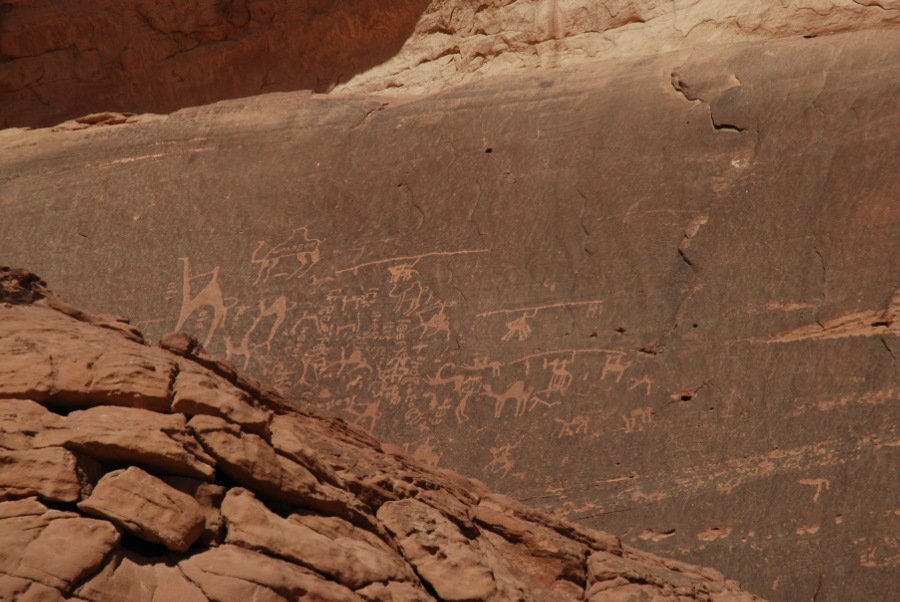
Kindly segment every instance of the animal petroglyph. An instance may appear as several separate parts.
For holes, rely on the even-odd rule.
[[[240,345],[235,347],[231,342],[229,337],[225,337],[226,347],[226,358],[230,359],[234,356],[244,356],[244,368],[246,369],[255,351],[263,347],[270,351],[272,341],[285,321],[287,312],[295,307],[296,303],[287,301],[285,296],[281,295],[267,306],[265,298],[259,301],[259,312],[252,324],[241,339]],[[268,335],[261,343],[253,343],[251,339],[257,329],[267,317],[275,317],[269,330]]]
[[[346,350],[342,348],[340,359],[324,366],[324,373],[336,366],[339,367],[335,375],[341,376],[345,368],[352,366],[348,371],[348,375],[361,370],[364,370],[372,373],[373,369],[363,356],[362,349],[355,349],[351,351],[349,356],[346,355]]]
[[[181,258],[183,269],[182,303],[175,331],[180,331],[192,314],[202,307],[207,306],[212,309],[213,316],[208,328],[207,335],[203,345],[208,348],[216,331],[225,321],[228,309],[235,304],[237,300],[233,300],[231,306],[226,306],[221,287],[218,282],[219,267],[215,267],[212,271],[190,276],[190,261],[188,257]],[[207,279],[205,286],[195,295],[193,295],[194,281]]]
[[[623,415],[622,417],[625,424],[625,432],[630,433],[636,430],[642,430],[645,425],[650,423],[652,415],[652,412],[650,408],[637,408],[639,409],[632,410],[629,415]]]
[[[652,385],[654,381],[650,379],[648,375],[644,374],[642,378],[638,379],[632,379],[632,385],[628,389],[629,391],[637,389],[640,386],[646,386],[646,395],[650,394],[652,389]]]
[[[495,377],[499,376],[500,370],[503,365],[501,362],[495,361],[491,361],[489,362],[487,357],[483,355],[476,355],[469,364],[463,364],[462,367],[467,370],[478,371],[490,368],[492,372],[492,376]]]
[[[423,380],[428,384],[433,385],[440,385],[451,384],[455,393],[461,396],[455,410],[455,414],[459,424],[470,419],[466,412],[467,404],[472,395],[480,390],[481,386],[481,376],[472,377],[464,375],[456,375],[448,377],[444,377],[444,370],[449,367],[455,367],[454,363],[448,363],[441,366],[436,376],[432,377],[427,377]]]
[[[615,376],[615,382],[619,384],[625,371],[631,366],[631,361],[623,362],[621,356],[612,356],[607,358],[601,373],[601,380],[605,380],[608,374]]]
[[[515,401],[515,407],[514,416],[523,416],[527,408],[527,404],[532,398],[532,393],[535,391],[533,386],[526,388],[523,380],[517,380],[507,390],[501,393],[495,393],[490,384],[484,385],[481,395],[487,397],[493,398],[495,402],[494,416],[499,418],[507,401]]]
[[[560,418],[554,418],[555,422],[559,423],[561,427],[557,434],[557,438],[561,438],[565,436],[573,436],[579,434],[587,434],[587,430],[589,422],[589,417],[583,416],[577,416],[568,421]]]
[[[450,322],[442,307],[439,312],[432,314],[426,321],[421,314],[425,312],[420,312],[418,316],[420,321],[419,325],[409,330],[422,329],[421,338],[424,338],[430,334],[439,335],[443,333],[449,342],[450,336]]]
[[[305,227],[295,228],[287,239],[267,249],[260,258],[260,254],[268,245],[267,241],[261,240],[252,254],[251,263],[259,266],[255,285],[268,282],[271,276],[284,277],[288,279],[299,278],[311,269],[320,259],[320,252],[319,247],[322,240],[309,238],[308,229]],[[293,272],[285,272],[271,273],[282,263],[294,262]]]
[[[518,443],[514,444],[507,444],[500,446],[491,447],[490,449],[492,456],[492,460],[483,469],[495,473],[502,472],[504,477],[514,467],[515,463],[510,458],[510,452],[518,446]]]

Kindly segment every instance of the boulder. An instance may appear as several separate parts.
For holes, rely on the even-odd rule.
[[[78,508],[87,514],[107,519],[139,537],[148,541],[161,543],[173,551],[186,552],[204,531],[206,520],[199,503],[191,496],[181,492],[137,467],[133,466],[128,468],[109,472],[99,481],[90,496],[78,504]]]

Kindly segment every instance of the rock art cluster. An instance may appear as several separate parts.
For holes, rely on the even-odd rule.
[[[758,600],[715,571],[661,558],[622,545],[617,538],[535,511],[456,473],[425,466],[342,421],[294,405],[203,350],[192,337],[177,333],[164,338],[160,349],[143,345],[140,334],[122,318],[81,312],[52,295],[34,274],[0,267],[0,600],[164,601],[286,601],[571,600],[602,601],[651,600],[736,602]]]
[[[10,501],[110,522],[132,567],[165,577],[214,544],[260,550],[271,535],[239,526],[261,516],[244,491],[287,526],[328,515],[379,538],[418,572],[377,582],[411,584],[435,597],[414,559],[424,559],[404,521],[427,505],[452,522],[466,543],[452,553],[490,567],[499,556],[560,592],[594,587],[516,540],[515,529],[452,518],[487,512],[479,484],[461,485],[436,467],[457,469],[497,492],[650,552],[722,571],[755,594],[777,602],[853,602],[896,598],[900,563],[900,429],[900,236],[900,3],[896,0],[391,0],[96,0],[8,0],[0,9],[0,262],[34,269],[81,312],[31,285],[7,290],[17,316],[51,307],[56,320],[126,344],[119,353],[82,352],[86,338],[60,336],[39,362],[19,353],[0,356],[0,376],[16,383],[16,428],[4,430]],[[450,486],[465,513],[411,476],[381,482],[381,461]],[[147,526],[115,504],[142,490],[167,518]],[[330,432],[356,451],[322,455],[287,422],[320,439]],[[365,589],[333,565],[319,573],[355,592]],[[146,350],[136,329],[95,312],[127,313],[149,343],[168,346]],[[307,399],[299,414],[256,378],[292,399]],[[519,506],[499,513],[547,526]],[[89,578],[59,573],[78,596]],[[151,478],[184,495],[156,496]],[[285,542],[276,559],[288,563],[297,553]],[[433,468],[410,468],[400,450]],[[378,452],[370,437],[395,443]]]
[[[92,105],[94,113],[51,128],[0,130],[0,258],[41,274],[63,298],[91,312],[125,312],[154,345],[168,332],[185,332],[250,375],[399,447],[416,459],[478,478],[491,489],[656,554],[720,570],[755,594],[779,602],[846,602],[895,598],[900,551],[900,484],[891,468],[899,464],[900,232],[900,31],[886,26],[813,37],[798,36],[733,43],[500,75],[418,96],[281,93],[218,102],[165,115],[137,115]],[[90,380],[70,364],[36,364],[79,404],[88,398],[113,405],[129,396],[116,376],[126,370],[142,382],[141,410],[172,408],[185,417],[201,410],[205,378],[183,369],[169,392],[169,361],[97,356]],[[209,459],[184,453],[180,435],[153,435],[161,447],[155,470],[180,466],[186,478],[209,479]],[[267,417],[237,402],[227,404],[245,447],[265,440]],[[213,447],[234,443],[234,432],[197,419],[190,437]],[[73,438],[66,449],[104,461],[103,446]],[[890,18],[890,5],[885,8],[837,3],[832,6]],[[49,399],[48,378],[34,380],[31,400]],[[247,467],[215,459],[236,481]],[[40,435],[55,448],[74,433]],[[769,3],[772,18],[797,2]],[[183,431],[169,416],[156,429]],[[479,19],[521,3],[482,9]],[[312,495],[294,482],[293,495]],[[159,361],[148,374],[135,367]],[[824,3],[809,16],[829,14]]]

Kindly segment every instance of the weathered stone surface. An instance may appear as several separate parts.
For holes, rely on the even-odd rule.
[[[262,602],[288,602],[292,600],[303,600],[327,602],[359,602],[361,598],[348,589],[293,564],[231,545],[224,545],[191,557],[179,563],[179,567],[190,580],[198,585],[209,599],[215,602],[238,602],[248,600],[258,600]]]
[[[193,497],[200,506],[201,513],[203,514],[205,523],[204,530],[200,538],[200,542],[205,545],[217,545],[223,540],[224,520],[219,509],[227,490],[224,486],[185,477],[175,477],[169,476],[163,478],[164,482],[180,491]]]
[[[77,594],[85,599],[95,602],[164,602],[168,601],[189,602],[206,602],[207,598],[197,586],[190,582],[178,568],[159,563],[155,563],[150,559],[119,551],[108,561],[100,572],[78,588]]]
[[[182,370],[178,374],[174,387],[174,399],[171,410],[190,416],[199,414],[217,416],[241,426],[243,430],[261,435],[265,434],[271,413],[253,405],[246,394],[217,375],[206,372]]]
[[[88,514],[108,519],[143,539],[164,544],[169,549],[184,553],[203,533],[206,522],[199,503],[191,496],[181,492],[137,467],[132,467],[107,473],[97,484],[90,497],[78,503],[79,509]]]
[[[109,522],[83,517],[75,513],[50,510],[33,500],[23,500],[14,502],[0,502],[0,551],[0,573],[37,582],[64,593],[71,591],[72,587],[101,568],[104,560],[117,544],[120,537],[118,530]]]
[[[251,433],[243,433],[223,420],[215,417],[201,415],[191,419],[188,425],[212,456],[216,458],[222,471],[238,483],[277,500],[327,512],[347,515],[358,506],[355,500],[342,491],[322,486],[310,471],[280,455],[263,439]]]
[[[562,536],[544,527],[517,518],[508,514],[479,506],[475,511],[474,522],[499,535],[488,540],[519,569],[534,576],[548,587],[560,580],[572,581],[583,589],[586,579],[584,561],[588,548]],[[520,550],[523,552],[521,559],[515,558]]]
[[[192,110],[144,122],[72,132],[6,132],[1,147],[0,254],[39,270],[81,306],[130,312],[154,341],[170,330],[192,331],[210,351],[401,446],[413,457],[462,470],[523,501],[557,510],[578,523],[619,534],[625,542],[718,568],[759,594],[779,600],[888,598],[900,543],[883,537],[900,526],[895,510],[900,487],[883,467],[896,464],[896,392],[898,215],[896,211],[900,42],[896,31],[865,31],[705,48],[476,82],[421,99],[273,95]],[[393,495],[371,464],[326,451],[341,478],[378,504]]]
[[[51,125],[72,117],[79,118],[63,126],[70,129],[131,123],[135,112],[168,112],[186,106],[279,90],[427,92],[492,75],[564,66],[624,56],[642,56],[711,44],[898,27],[900,8],[895,1],[801,0],[776,4],[762,0],[727,2],[720,0],[626,0],[610,3],[591,3],[580,0],[548,0],[543,2],[450,0],[396,0],[388,6],[374,2],[289,3],[284,0],[190,5],[105,0],[87,7],[71,1],[47,4],[9,3],[0,31],[0,52],[6,59],[0,66],[0,103],[1,127]]]
[[[61,446],[76,450],[103,461],[114,463],[131,463],[155,469],[165,474],[177,474],[209,479],[215,474],[212,465],[216,462],[203,452],[199,444],[187,433],[185,416],[178,414],[167,415],[142,409],[110,406],[101,406],[73,412],[53,423],[35,437],[34,447]]]
[[[373,583],[355,592],[368,602],[431,602],[435,600],[425,590],[418,586],[404,582],[389,582],[385,584],[381,583]]]
[[[81,598],[77,598],[65,595],[61,591],[31,580],[5,575],[0,575],[0,600],[14,600],[18,602],[83,602]]]
[[[0,367],[0,398],[24,398],[66,407],[86,407],[90,405],[122,405],[165,411],[170,404],[169,388],[174,377],[175,363],[170,359],[163,359],[158,349],[146,354],[136,343],[121,342],[115,355],[105,352],[112,337],[120,338],[115,332],[93,328],[90,321],[79,321],[57,311],[46,315],[47,322],[58,322],[58,327],[23,333],[23,326],[34,320],[35,311],[40,311],[36,306],[15,306],[8,308],[8,319],[0,325],[0,352],[4,359]],[[77,333],[77,338],[66,338],[60,334],[66,331]]]
[[[384,504],[378,511],[378,517],[395,537],[404,555],[422,579],[444,600],[561,600],[548,588],[537,587],[530,591],[526,590],[515,579],[504,579],[508,570],[503,559],[484,543],[466,537],[455,524],[436,510],[417,500],[401,500]]]
[[[317,571],[354,590],[374,582],[411,579],[412,575],[407,566],[382,546],[375,547],[351,538],[333,539],[325,536],[299,522],[281,518],[270,511],[247,490],[231,489],[222,504],[222,512],[228,524],[227,542],[262,551]]]
[[[80,499],[82,486],[78,474],[76,457],[72,452],[60,447],[51,447],[42,449],[33,449],[18,451],[0,451],[0,499],[4,499],[37,496],[49,501],[62,502],[74,502]]]
[[[39,404],[27,399],[5,399],[0,401],[0,448],[12,450],[21,450],[30,448],[33,436],[41,430],[47,420],[53,420],[56,416]]]

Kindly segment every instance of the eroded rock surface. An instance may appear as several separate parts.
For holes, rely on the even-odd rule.
[[[18,0],[5,3],[0,28],[0,127],[53,125],[76,117],[66,128],[84,128],[133,122],[137,113],[167,113],[179,108],[269,92],[301,89],[319,92],[431,92],[491,75],[523,72],[629,56],[647,56],[684,48],[804,35],[811,36],[868,29],[886,29],[900,26],[900,4],[895,0],[666,0],[615,0],[601,3],[585,0],[375,0],[299,1],[273,0],[186,1],[105,0],[87,5],[70,0],[62,2],[26,2]]]
[[[489,493],[481,483],[419,464],[401,452],[387,453],[371,437],[340,421],[281,401],[270,405],[253,390],[238,385],[245,377],[225,378],[203,367],[204,352],[193,342],[182,355],[135,342],[132,331],[100,326],[106,319],[81,312],[75,317],[53,308],[44,285],[27,273],[0,268],[0,337],[6,358],[19,370],[53,374],[54,341],[67,341],[65,351],[91,357],[149,358],[134,365],[104,364],[102,375],[127,387],[137,408],[109,404],[109,389],[93,390],[89,363],[81,376],[71,372],[65,388],[57,390],[53,379],[29,401],[21,398],[20,384],[32,375],[20,374],[11,388],[0,387],[0,543],[0,596],[9,599],[158,602],[164,600],[382,602],[445,600],[621,600],[635,592],[673,600],[757,601],[717,572],[679,564],[633,550],[611,536],[567,523]],[[161,365],[173,367],[166,408],[144,409],[142,385],[158,400],[151,377]],[[201,382],[203,404],[183,400]],[[292,438],[276,439],[271,432],[290,431]],[[111,423],[121,424],[121,436],[113,437]],[[217,365],[236,375],[236,370],[219,360]],[[19,372],[5,372],[2,379],[13,380]],[[94,466],[92,471],[78,471],[79,464]],[[82,409],[70,411],[74,398]],[[281,451],[278,441],[295,450]]]

